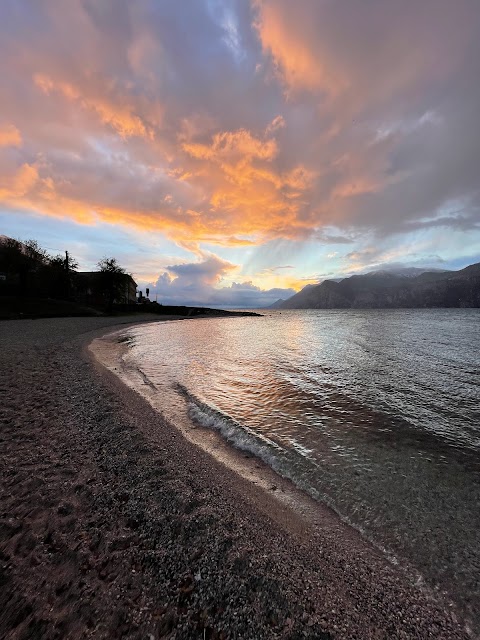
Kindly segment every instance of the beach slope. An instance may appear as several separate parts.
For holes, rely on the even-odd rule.
[[[248,482],[184,438],[133,391],[93,360],[86,347],[91,341],[129,318],[67,318],[0,322],[1,469],[0,524],[0,638],[324,638],[464,638],[468,635],[439,596],[413,584],[406,574],[388,563],[379,553],[333,517],[302,523],[297,513],[289,514],[260,488]]]

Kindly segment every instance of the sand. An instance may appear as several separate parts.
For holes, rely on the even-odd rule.
[[[91,357],[87,344],[128,318],[66,318],[0,322],[0,456],[2,480],[0,494],[0,638],[325,638],[465,638],[470,637],[445,599],[411,580],[408,573],[388,563],[383,556],[329,512],[319,507],[313,518],[276,499],[277,488],[255,485],[192,443],[167,422],[147,402]]]

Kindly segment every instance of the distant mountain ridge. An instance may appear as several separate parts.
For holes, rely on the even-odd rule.
[[[416,274],[414,269],[406,269],[399,272],[384,270],[361,275],[354,275],[338,282],[326,280],[317,285],[306,287],[286,301],[275,303],[275,308],[286,309],[370,308],[426,308],[430,307],[457,308],[480,307],[480,262],[458,271],[421,271]]]
[[[266,308],[271,309],[273,309],[282,308],[282,304],[286,301],[284,299],[280,298]]]

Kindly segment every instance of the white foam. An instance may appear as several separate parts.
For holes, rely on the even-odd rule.
[[[208,407],[190,398],[189,405],[189,416],[196,423],[203,427],[213,429],[219,432],[223,438],[236,448],[251,454],[259,458],[275,470],[277,471],[279,467],[277,455],[285,451],[271,440],[253,433],[250,429],[243,427],[231,419]]]
[[[257,433],[245,426],[238,423],[228,416],[207,405],[191,394],[182,385],[178,385],[178,390],[188,399],[189,409],[189,416],[192,421],[202,427],[212,429],[218,432],[226,441],[237,449],[251,454],[260,459],[282,477],[290,481],[298,488],[304,491],[312,498],[325,504],[335,512],[342,522],[355,529],[366,539],[382,552],[392,564],[399,565],[399,559],[395,554],[369,535],[368,531],[345,515],[337,506],[330,496],[316,489],[297,472],[289,456],[290,452],[268,438]],[[311,452],[294,441],[292,445],[295,451],[303,457],[305,452]]]

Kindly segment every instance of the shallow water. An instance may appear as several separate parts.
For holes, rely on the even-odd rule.
[[[392,557],[409,561],[431,583],[448,592],[473,619],[480,608],[479,582],[480,564],[480,310],[318,310],[312,311],[268,311],[264,317],[225,318],[142,325],[128,330],[131,348],[125,357],[127,365],[137,367],[166,399],[165,412],[172,421],[188,406],[190,418],[198,425],[214,428],[236,446],[257,455],[312,496],[328,504]]]

